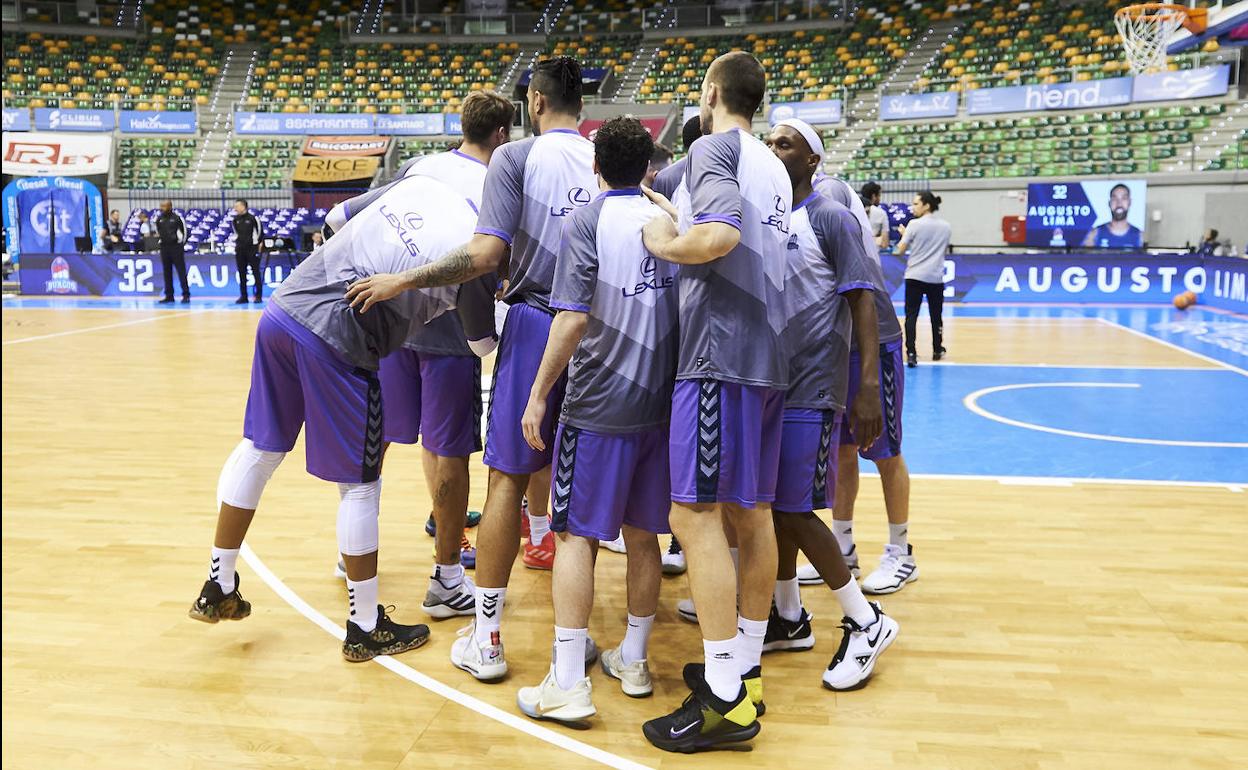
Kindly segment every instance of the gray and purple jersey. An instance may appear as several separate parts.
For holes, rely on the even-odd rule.
[[[788,242],[789,257],[786,284],[790,314],[786,337],[791,354],[790,382],[785,407],[823,410],[845,408],[850,339],[852,328],[848,305],[839,295],[855,289],[875,290],[873,263],[863,246],[858,221],[848,208],[818,193],[813,193],[794,207],[791,219],[792,233]]]
[[[423,324],[455,306],[459,287],[454,286],[408,291],[361,314],[351,309],[344,295],[348,287],[358,279],[380,273],[398,273],[430,263],[471,237],[477,214],[467,200],[442,183],[425,176],[404,177],[379,191],[366,207],[351,217],[332,238],[306,258],[281,285],[271,300],[288,315],[323,340],[351,364],[376,371],[380,359],[402,346],[414,322]]]
[[[509,304],[524,302],[551,314],[550,295],[562,230],[567,217],[579,208],[590,203],[597,188],[596,176],[593,171],[594,144],[572,129],[554,129],[537,136],[507,144],[495,151],[488,170],[476,233],[497,236],[511,247],[508,291],[503,300]]]
[[[488,166],[479,160],[457,149],[413,158],[405,162],[400,168],[396,178],[417,174],[434,178],[450,186],[480,209]]]
[[[668,423],[676,365],[679,303],[675,265],[655,258],[642,245],[642,227],[663,212],[646,198],[638,188],[604,191],[589,205],[572,213],[567,222],[555,272],[551,308],[586,313],[589,317],[585,333],[570,363],[561,420],[569,425],[591,431],[610,433],[638,432]]]
[[[862,238],[866,252],[875,264],[877,289],[875,295],[875,301],[878,325],[878,334],[880,343],[888,343],[901,338],[902,331],[885,282],[879,256],[879,248],[875,240],[874,231],[864,205],[859,197],[848,184],[838,178],[820,173],[815,175],[814,186],[815,191],[848,208],[858,221],[862,231]],[[856,339],[851,337],[851,349],[856,349]]]
[[[787,319],[784,283],[792,187],[785,168],[771,150],[748,132],[737,129],[701,137],[691,145],[685,177],[689,192],[688,219],[693,225],[717,221],[740,229],[740,242],[725,256],[706,264],[680,267],[680,349],[677,379],[707,379],[785,390],[788,386],[788,358],[782,338]]]
[[[688,156],[675,162],[662,170],[656,175],[652,189],[668,198],[680,213],[678,228],[681,232],[687,231],[691,223],[689,219],[689,192],[685,176],[688,164]]]

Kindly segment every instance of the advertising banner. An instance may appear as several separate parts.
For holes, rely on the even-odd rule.
[[[246,134],[306,135],[313,134],[352,135],[367,135],[376,133],[373,114],[268,113],[264,112],[235,112],[235,133]]]
[[[931,92],[933,93],[888,95],[881,98],[880,107],[880,120],[897,120],[933,117],[950,117],[958,115],[959,103],[959,94],[955,92]]]
[[[59,177],[17,178],[6,185],[1,196],[6,239],[5,248],[11,256],[33,253],[77,252],[80,248],[93,249],[99,246],[100,231],[104,223],[103,201],[99,189],[86,179]]]
[[[1169,71],[1134,76],[1133,101],[1140,102],[1192,99],[1226,94],[1229,88],[1230,64],[1219,65],[1171,72]]]
[[[198,127],[197,120],[197,113],[193,111],[135,111],[123,110],[120,114],[120,130],[124,133],[195,133]]]
[[[2,156],[3,160],[3,173],[16,176],[54,175],[69,176],[80,176],[107,174],[111,161],[112,135],[85,135],[50,133],[7,133],[3,134]]]
[[[1141,179],[1028,184],[1026,242],[1030,246],[1056,247],[1141,249],[1146,241],[1146,182]]]
[[[112,110],[95,110],[48,108],[35,108],[35,127],[39,130],[101,132],[112,131],[116,126],[115,116]]]
[[[379,168],[379,158],[375,156],[371,157],[325,157],[301,156],[297,161],[293,176],[294,182],[317,183],[341,183],[351,181],[363,182],[366,188]]]
[[[400,135],[404,136],[421,135],[440,135],[445,133],[444,116],[440,113],[431,113],[427,114],[379,114],[375,116],[375,133],[387,135]]]
[[[838,99],[782,103],[773,103],[770,107],[768,115],[769,124],[773,126],[779,121],[791,118],[797,118],[813,125],[840,123],[843,117],[843,110],[842,101]]]
[[[1125,105],[1132,100],[1132,77],[1124,77],[1065,83],[978,89],[967,92],[968,114],[983,114],[1074,109]]]
[[[3,110],[3,131],[27,131],[31,130],[31,122],[29,109],[24,107],[20,108],[11,108],[5,107]]]
[[[653,139],[657,140],[666,123],[666,118],[639,118],[638,120],[649,133]],[[597,130],[605,121],[604,120],[584,120],[579,124],[578,129],[581,134],[592,141],[595,138]]]
[[[1206,257],[1204,261],[1207,278],[1207,288],[1200,296],[1199,301],[1204,304],[1248,315],[1248,259],[1225,257]]]
[[[26,295],[68,295],[122,297],[154,297],[163,293],[164,279],[161,260],[159,254],[128,254],[84,255],[68,254],[23,255],[20,272],[21,294]],[[187,281],[194,296],[237,297],[240,293],[239,278],[232,254],[187,254]],[[262,279],[267,287],[277,288],[292,270],[287,262],[275,260],[264,270]],[[247,275],[248,286],[254,286],[254,279]]]
[[[445,115],[445,134],[455,136],[462,135],[462,113],[450,113]]]
[[[301,154],[310,156],[343,157],[383,156],[389,148],[391,141],[389,137],[378,136],[346,137],[315,136],[306,138]]]

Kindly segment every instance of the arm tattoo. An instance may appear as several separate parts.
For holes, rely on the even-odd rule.
[[[413,288],[427,288],[462,284],[480,273],[475,269],[467,247],[463,245],[454,249],[436,261],[404,272],[403,276],[407,285]]]

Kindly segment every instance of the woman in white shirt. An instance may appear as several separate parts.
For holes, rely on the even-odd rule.
[[[951,225],[936,214],[942,199],[928,190],[917,194],[909,208],[915,219],[898,228],[902,235],[896,253],[907,258],[905,274],[905,332],[908,368],[917,366],[916,339],[916,325],[923,298],[927,298],[933,338],[933,360],[940,360],[946,351],[942,343],[942,316],[944,291],[943,264],[951,241]]]

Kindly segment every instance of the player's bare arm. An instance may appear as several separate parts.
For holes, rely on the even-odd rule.
[[[643,230],[643,240],[647,249],[658,258],[678,264],[694,265],[712,262],[728,254],[740,241],[741,232],[738,228],[724,222],[707,222],[694,225],[686,234],[678,235],[674,221],[668,216],[660,216],[650,221]]]
[[[529,400],[521,420],[522,432],[527,443],[537,451],[544,451],[545,444],[541,436],[541,426],[546,416],[548,395],[560,376],[565,371],[572,356],[583,336],[588,322],[588,315],[583,312],[563,310],[557,314],[552,324],[550,334],[536,378],[530,392]]]
[[[842,295],[849,304],[855,338],[860,357],[860,386],[853,402],[849,407],[849,416],[854,436],[858,442],[860,450],[867,451],[879,436],[883,426],[879,387],[879,346],[878,323],[873,292],[866,289],[855,289]]]
[[[460,284],[497,270],[507,250],[506,242],[493,235],[477,234],[467,243],[454,249],[436,261],[398,274],[377,274],[357,281],[349,287],[346,296],[352,307],[365,314],[374,304],[391,299],[408,290]]]

